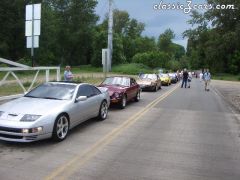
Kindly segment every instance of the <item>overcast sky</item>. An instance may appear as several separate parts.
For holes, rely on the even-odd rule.
[[[187,44],[187,39],[182,39],[182,33],[191,27],[187,22],[190,18],[189,14],[185,14],[182,10],[154,10],[154,5],[161,3],[161,0],[114,0],[114,4],[113,7],[121,10],[125,10],[129,13],[131,18],[134,18],[141,22],[145,23],[146,26],[143,35],[157,37],[167,29],[170,28],[173,30],[176,36],[173,42],[183,45],[185,48]],[[98,4],[96,8],[96,12],[101,18],[100,23],[108,10],[108,0],[98,0]],[[171,3],[177,5],[183,4],[187,6],[186,0],[162,0],[162,5]],[[206,3],[205,0],[192,0],[192,4],[202,4]]]

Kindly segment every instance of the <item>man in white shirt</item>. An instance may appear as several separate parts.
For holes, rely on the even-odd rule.
[[[64,81],[72,81],[73,77],[73,75],[71,71],[70,72],[71,67],[70,66],[66,66],[65,68],[64,77]]]
[[[211,75],[208,68],[205,73],[203,75],[203,79],[205,83],[205,91],[209,91],[209,86],[211,78]]]

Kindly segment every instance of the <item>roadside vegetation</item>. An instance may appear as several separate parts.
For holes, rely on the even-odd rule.
[[[240,81],[240,74],[236,75],[224,73],[218,73],[220,74],[215,74],[211,77],[215,80],[219,80],[232,81]]]

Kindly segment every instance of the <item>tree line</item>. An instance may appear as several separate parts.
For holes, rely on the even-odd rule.
[[[194,69],[201,68],[210,68],[212,72],[224,72],[228,73],[237,74],[240,72],[240,10],[239,12],[240,4],[240,0],[207,0],[208,3],[213,5],[213,7],[217,5],[229,4],[234,5],[234,10],[226,9],[210,9],[203,13],[200,13],[194,10],[191,15],[192,19],[188,22],[196,27],[188,30],[183,33],[184,37],[188,37],[187,56],[187,60],[190,67]]]
[[[42,3],[41,35],[40,36],[40,47],[35,50],[35,61],[37,65],[64,65],[68,64],[74,66],[89,64],[96,66],[101,66],[101,55],[102,49],[107,47],[107,39],[108,15],[106,15],[102,23],[98,23],[99,17],[95,12],[95,8],[97,4],[97,0],[38,0],[32,1],[18,0],[12,1],[1,1],[0,10],[0,57],[31,65],[30,49],[26,49],[26,42],[24,34],[25,30],[25,5],[33,3]],[[141,36],[145,28],[145,24],[131,17],[128,12],[115,9],[113,15],[114,19],[113,34],[113,65],[125,63],[141,63],[151,67],[161,67],[178,69],[181,65],[181,60],[185,53],[184,47],[173,43],[174,33],[171,29],[168,29],[156,39],[152,37]]]

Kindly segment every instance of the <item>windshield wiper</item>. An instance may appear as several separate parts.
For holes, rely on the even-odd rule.
[[[38,97],[29,95],[25,95],[24,97],[35,98],[40,98]]]

